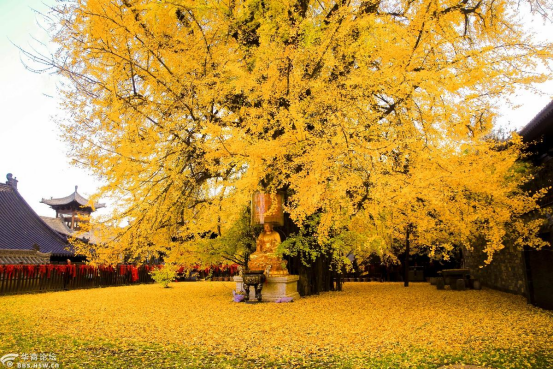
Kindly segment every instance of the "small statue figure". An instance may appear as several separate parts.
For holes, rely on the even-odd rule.
[[[10,185],[15,189],[17,189],[17,185],[18,181],[13,175],[12,173],[8,173],[6,177],[7,179],[6,184]]]
[[[249,270],[266,270],[269,265],[271,275],[288,275],[288,271],[286,267],[286,262],[275,254],[277,248],[281,241],[280,234],[273,230],[272,224],[266,223],[264,225],[264,230],[257,239],[256,248],[256,252],[250,255]]]

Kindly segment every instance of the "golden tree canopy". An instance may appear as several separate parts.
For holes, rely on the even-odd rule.
[[[429,215],[418,211],[418,197],[452,223],[459,242],[468,242],[471,230],[483,227],[483,218],[499,220],[485,230],[492,250],[498,249],[504,225],[536,206],[504,177],[518,156],[517,143],[511,149],[494,151],[492,143],[483,138],[492,128],[498,98],[514,92],[515,87],[543,81],[549,76],[530,72],[551,58],[552,44],[539,44],[526,32],[517,16],[518,0],[387,0],[377,1],[279,0],[215,1],[169,0],[77,0],[60,3],[53,13],[53,39],[60,47],[51,58],[33,57],[54,67],[65,79],[63,107],[71,114],[62,127],[74,160],[105,180],[99,195],[115,199],[111,225],[127,224],[117,235],[108,235],[109,247],[97,249],[97,256],[108,258],[123,252],[139,258],[156,251],[183,250],[183,244],[209,232],[221,234],[236,220],[253,192],[288,189],[286,210],[298,225],[315,212],[322,214],[317,234],[323,242],[332,230],[348,229],[377,234],[377,218],[389,227],[397,208],[411,209],[401,216]],[[488,196],[499,206],[483,207],[482,202],[462,220],[455,209]],[[549,10],[548,1],[533,3]],[[418,223],[422,230],[431,217]]]

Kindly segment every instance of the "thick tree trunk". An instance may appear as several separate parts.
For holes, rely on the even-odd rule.
[[[316,262],[312,263],[312,265],[310,269],[311,273],[310,274],[310,283],[311,293],[314,295],[319,295],[318,283],[318,275],[317,260],[316,258]]]
[[[310,280],[309,276],[310,272],[309,268],[305,266],[302,264],[300,264],[298,272],[299,274],[299,280],[297,285],[298,287],[298,293],[302,296],[307,296],[311,294],[310,284]]]
[[[331,261],[330,257],[321,255],[308,267],[302,264],[299,256],[294,258],[293,266],[298,261],[298,268],[289,268],[289,271],[299,275],[298,291],[301,296],[313,295],[317,295],[322,292],[327,292],[331,290],[342,290],[342,282],[340,279],[340,274],[336,271],[330,269]]]
[[[298,293],[302,296],[306,296],[315,294],[332,289],[333,280],[330,269],[331,261],[330,256],[324,255],[319,256],[308,268],[302,263],[300,254],[295,256],[286,258],[288,272],[293,275],[299,275],[299,280],[297,286]],[[284,225],[281,229],[285,239],[299,232],[299,228],[293,222],[288,213],[284,213]],[[287,188],[283,188],[285,195],[285,202],[287,199]]]
[[[324,258],[323,263],[323,277],[324,277],[322,282],[323,288],[321,289],[325,292],[326,292],[330,291],[332,287],[332,274],[330,268],[330,262],[331,264],[330,258],[327,254]]]
[[[325,272],[324,263],[324,257],[325,256],[321,255],[316,258],[314,272],[315,270],[315,278],[314,283],[316,287],[317,294],[318,294],[324,291]]]

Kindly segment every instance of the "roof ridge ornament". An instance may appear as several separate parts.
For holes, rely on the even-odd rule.
[[[14,178],[12,173],[7,173],[6,177],[7,179],[6,184],[10,185],[12,187],[17,190],[17,185],[18,181],[15,176]]]

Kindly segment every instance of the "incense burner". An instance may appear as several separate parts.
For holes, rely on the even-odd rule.
[[[243,281],[243,286],[245,293],[245,297],[244,301],[248,301],[249,297],[250,287],[253,286],[255,290],[255,296],[258,301],[262,301],[262,295],[261,293],[263,286],[264,281],[265,283],[266,277],[264,274],[264,270],[245,270],[242,275]]]

